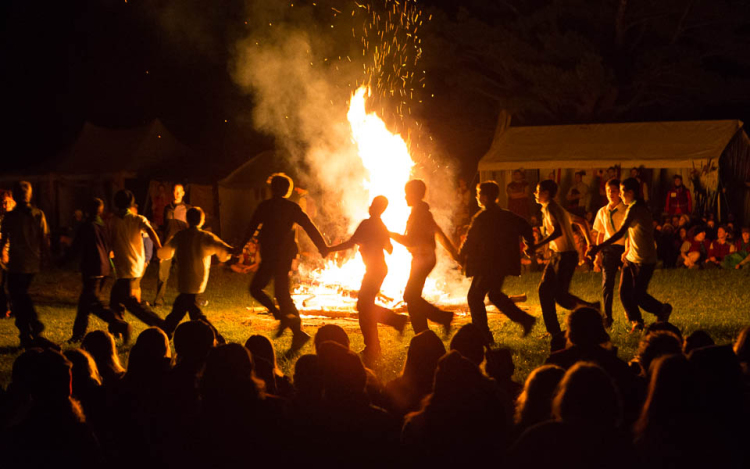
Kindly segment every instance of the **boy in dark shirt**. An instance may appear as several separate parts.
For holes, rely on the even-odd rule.
[[[131,327],[127,322],[117,318],[111,310],[104,307],[99,296],[111,271],[110,259],[109,255],[111,251],[106,228],[101,218],[104,206],[103,201],[98,198],[93,198],[87,211],[87,218],[81,226],[70,250],[71,254],[81,254],[80,269],[82,275],[83,287],[79,299],[77,312],[73,327],[73,334],[68,343],[80,342],[86,334],[89,314],[92,313],[109,324],[110,332],[122,334],[124,343],[129,342]]]
[[[442,325],[447,336],[450,332],[453,313],[441,310],[428,302],[422,297],[422,293],[426,279],[436,264],[436,236],[454,259],[458,259],[458,255],[454,246],[434,220],[427,203],[423,201],[426,193],[426,185],[422,180],[416,179],[408,182],[405,187],[406,203],[412,208],[404,235],[391,232],[390,236],[409,250],[412,255],[411,271],[404,293],[404,297],[415,334],[428,329],[428,319]]]
[[[287,199],[292,193],[292,179],[282,173],[278,173],[271,176],[268,181],[271,188],[272,197],[260,203],[253,214],[245,241],[238,246],[244,246],[260,226],[259,240],[261,256],[261,263],[250,285],[250,293],[256,300],[268,309],[279,322],[277,337],[282,335],[287,327],[294,333],[290,353],[294,353],[302,348],[311,337],[302,331],[299,313],[291,297],[289,275],[292,263],[299,253],[293,228],[296,223],[303,228],[323,256],[327,254],[328,247],[322,236],[310,219],[297,204]],[[279,306],[263,291],[272,277],[274,281],[274,294]]]
[[[406,324],[407,317],[375,304],[375,300],[379,292],[388,270],[385,260],[384,251],[391,254],[393,250],[388,230],[380,217],[389,204],[385,196],[377,196],[373,200],[369,210],[370,218],[362,221],[348,241],[328,248],[331,252],[349,249],[356,245],[360,245],[360,251],[366,270],[358,295],[357,308],[359,315],[359,321],[365,344],[363,358],[366,366],[371,367],[377,360],[381,353],[377,327],[378,323],[389,325],[402,333]]]

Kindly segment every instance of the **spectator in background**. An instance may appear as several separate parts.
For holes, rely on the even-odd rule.
[[[257,239],[253,237],[244,245],[242,252],[239,256],[238,262],[230,265],[232,271],[243,274],[246,274],[252,272],[256,272],[260,264],[260,258],[259,245]]]
[[[689,215],[692,213],[692,200],[690,192],[683,184],[682,176],[678,174],[674,174],[674,185],[672,189],[668,191],[666,198],[665,211],[669,216],[680,215],[684,214]]]
[[[19,331],[20,345],[24,348],[36,346],[47,346],[52,344],[41,336],[45,326],[40,320],[28,291],[36,274],[40,272],[43,258],[49,259],[49,230],[44,212],[32,205],[32,185],[26,181],[18,181],[13,188],[13,198],[18,205],[4,216],[0,234],[0,253],[4,255],[7,251],[7,259],[3,259],[8,265],[8,286],[12,312],[16,319],[15,324]],[[9,245],[8,251],[4,249]]]
[[[602,170],[598,170],[597,174],[599,183],[599,194],[598,207],[603,207],[601,206],[607,205],[608,201],[606,191],[607,183],[613,179],[617,178],[618,167],[611,166],[605,172]]]
[[[508,210],[525,219],[528,220],[530,215],[529,210],[530,205],[529,196],[528,182],[525,180],[523,171],[519,169],[512,172],[512,182],[507,185],[506,190],[508,198]]]
[[[184,202],[185,190],[183,185],[178,183],[173,186],[173,198],[171,203],[164,208],[164,224],[161,229],[164,241],[167,241],[178,232],[188,227],[187,218],[187,212],[192,207]],[[172,258],[160,261],[156,295],[154,302],[154,306],[160,306],[164,304],[164,297],[167,286],[167,282],[171,272],[172,264]]]
[[[156,226],[161,228],[164,224],[164,215],[165,209],[169,203],[169,198],[166,187],[164,183],[159,183],[157,186],[156,193],[152,195],[151,203],[152,215],[151,221]]]
[[[679,252],[680,242],[674,230],[674,226],[669,223],[665,223],[662,227],[661,232],[657,238],[657,255],[660,260],[662,260],[664,268],[675,268]]]
[[[586,175],[585,171],[576,171],[574,175],[574,183],[569,190],[566,197],[568,210],[578,216],[583,218],[585,214],[589,189],[582,179]]]
[[[114,338],[110,333],[100,330],[96,330],[86,334],[81,344],[82,348],[90,354],[95,362],[103,385],[110,387],[120,380],[125,375],[125,370],[121,365],[115,344]]]
[[[532,371],[526,379],[523,389],[516,402],[515,422],[514,435],[517,438],[527,429],[535,425],[552,419],[552,402],[560,382],[565,374],[565,369],[555,365],[543,365]]]
[[[750,227],[743,227],[741,231],[741,236],[735,243],[735,252],[727,257],[727,268],[741,269],[747,262],[750,262]]]
[[[707,266],[728,268],[728,264],[725,263],[725,259],[735,250],[735,246],[728,241],[728,232],[726,227],[722,225],[717,228],[717,233],[716,238],[710,245],[708,256],[706,263]]]
[[[698,226],[694,228],[692,237],[689,237],[683,244],[680,249],[684,265],[688,268],[692,269],[696,269],[700,268],[708,257],[710,247],[710,243],[706,238],[706,228],[703,226]]]
[[[4,247],[0,253],[0,318],[5,317],[10,317],[11,312],[9,299],[7,293],[7,282],[8,278],[7,265],[7,261],[10,244],[5,243]],[[15,208],[16,204],[10,191],[3,191],[0,195],[0,236],[2,236],[2,226],[5,216]]]
[[[276,357],[276,353],[272,343],[266,336],[257,334],[249,337],[245,343],[245,347],[250,351],[255,370],[256,376],[264,382],[266,392],[284,398],[291,398],[294,394],[291,380],[282,373],[277,364]]]
[[[643,177],[641,168],[635,167],[630,170],[630,177],[635,179],[639,182],[638,198],[642,198],[647,204],[649,200],[649,190],[648,186]]]

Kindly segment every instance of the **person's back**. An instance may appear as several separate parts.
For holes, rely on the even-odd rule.
[[[257,208],[254,216],[263,225],[258,236],[262,258],[272,259],[285,255],[296,256],[298,249],[295,238],[294,225],[307,217],[298,204],[283,197],[273,197],[260,203]]]
[[[472,221],[471,228],[467,236],[467,242],[471,248],[467,250],[467,275],[482,274],[520,275],[520,249],[519,238],[524,236],[531,240],[531,226],[522,218],[496,204],[491,204],[476,215]]]
[[[109,276],[111,269],[109,258],[110,249],[109,242],[109,234],[106,227],[98,216],[90,216],[80,227],[74,243],[75,248],[80,246],[80,269],[83,274],[91,277],[100,276]]]
[[[141,278],[145,268],[145,253],[142,234],[144,227],[148,222],[143,216],[134,214],[128,209],[115,214],[111,219],[110,231],[112,241],[111,245],[114,255],[114,262],[117,278]]]
[[[7,237],[9,245],[9,254],[8,271],[12,273],[39,273],[45,239],[48,234],[48,228],[44,213],[39,209],[28,204],[19,203],[15,209],[5,215],[2,226],[3,237]]]
[[[657,262],[657,258],[654,232],[653,217],[646,203],[642,200],[636,200],[636,202],[630,205],[627,213],[634,217],[628,228],[629,247],[626,256],[628,261],[640,264],[652,264]]]
[[[390,244],[390,237],[387,228],[380,217],[372,217],[362,221],[353,236],[355,243],[359,245],[363,261],[369,270],[381,269],[385,264],[385,258],[384,251]]]
[[[196,226],[193,226],[175,233],[172,242],[166,244],[174,246],[175,256],[178,267],[178,290],[182,293],[201,293],[205,290],[208,280],[211,263],[211,256],[216,254],[222,261],[226,261],[230,255],[231,247],[222,241],[215,235]]]

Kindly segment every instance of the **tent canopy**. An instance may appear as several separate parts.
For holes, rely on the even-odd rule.
[[[274,173],[283,172],[293,177],[295,174],[294,168],[283,155],[276,151],[268,150],[258,154],[238,168],[218,183],[220,187],[232,189],[247,189],[259,187],[264,187],[269,176]]]
[[[524,127],[510,127],[496,134],[490,149],[479,162],[479,171],[491,171],[514,170],[522,167],[543,169],[564,168],[605,167],[632,162],[633,166],[643,166],[647,168],[690,168],[696,161],[719,158],[730,141],[744,124],[738,120],[713,121],[657,122]]]

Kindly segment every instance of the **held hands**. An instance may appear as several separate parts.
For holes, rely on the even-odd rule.
[[[589,245],[589,246],[586,252],[586,257],[592,260],[595,258],[600,249],[595,245]]]
[[[525,244],[524,253],[526,256],[531,257],[533,256],[536,249],[536,245],[532,243],[528,244],[529,243]]]
[[[323,246],[319,251],[322,257],[325,258],[331,253],[331,250],[329,248],[329,246]]]

